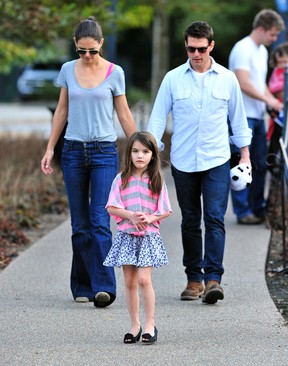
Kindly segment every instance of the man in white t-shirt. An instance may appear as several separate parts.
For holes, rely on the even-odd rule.
[[[265,208],[264,189],[266,169],[265,158],[266,160],[266,134],[264,120],[264,115],[266,110],[266,106],[277,111],[283,110],[283,106],[270,92],[266,83],[266,79],[268,66],[268,52],[265,46],[270,46],[273,42],[277,40],[279,33],[286,27],[282,18],[277,12],[270,9],[265,9],[256,14],[254,19],[251,34],[247,36],[236,43],[232,49],[229,58],[229,69],[234,72],[239,82],[242,93],[244,105],[249,126],[251,128],[253,136],[250,148],[250,159],[254,162],[256,167],[253,171],[253,184],[248,188],[242,191],[231,191],[234,212],[237,217],[238,224],[259,224],[264,221],[265,215]],[[234,146],[232,146],[232,153],[234,150]]]

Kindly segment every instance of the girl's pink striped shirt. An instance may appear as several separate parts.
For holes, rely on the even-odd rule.
[[[138,211],[143,212],[147,212],[148,215],[162,215],[168,212],[172,212],[172,211],[168,195],[168,191],[165,182],[163,182],[163,186],[159,195],[153,195],[148,185],[149,181],[149,177],[139,179],[132,176],[129,179],[126,188],[122,191],[122,185],[121,172],[115,178],[112,184],[106,208],[110,206],[127,209],[134,212]],[[113,215],[111,215],[116,221],[118,225],[118,230],[131,234],[141,236],[153,233],[159,233],[159,229],[160,221],[157,221],[147,226],[145,231],[138,232],[130,220]]]

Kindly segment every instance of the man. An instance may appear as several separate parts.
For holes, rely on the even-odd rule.
[[[220,284],[224,272],[223,263],[225,237],[224,216],[226,211],[229,192],[229,162],[230,156],[229,135],[227,117],[229,115],[233,132],[232,140],[241,151],[241,162],[250,164],[249,151],[248,146],[251,140],[251,133],[248,127],[241,95],[240,87],[234,74],[214,61],[210,54],[214,47],[213,30],[206,22],[195,21],[185,30],[185,46],[187,51],[188,59],[186,63],[172,70],[166,74],[159,89],[147,128],[156,137],[160,149],[164,147],[161,141],[165,128],[168,114],[172,110],[173,130],[171,152],[172,173],[176,188],[178,202],[182,213],[182,222],[181,226],[184,255],[183,260],[188,281],[186,289],[181,293],[181,300],[195,300],[203,295],[202,302],[213,304],[224,298],[224,291]],[[202,195],[205,229],[204,254],[202,247],[202,241],[201,220],[202,216],[201,195]]]
[[[264,116],[266,109],[266,104],[269,108],[279,111],[284,107],[270,92],[266,83],[267,70],[268,64],[268,52],[265,46],[270,46],[273,42],[277,40],[280,31],[284,29],[284,22],[280,15],[274,11],[269,9],[264,9],[258,13],[254,19],[252,30],[250,35],[237,42],[230,53],[229,62],[229,69],[233,71],[238,79],[242,92],[243,100],[249,127],[251,128],[253,137],[250,147],[251,160],[255,163],[256,168],[253,172],[253,184],[248,188],[242,191],[231,191],[234,212],[237,217],[238,224],[259,224],[265,220],[265,207],[264,190],[266,169],[266,165],[265,161],[267,153],[266,148],[266,134],[264,120]],[[232,145],[232,151],[236,149]]]

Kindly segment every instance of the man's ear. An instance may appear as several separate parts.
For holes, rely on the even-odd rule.
[[[215,45],[215,41],[213,39],[210,44],[210,53],[212,51]]]

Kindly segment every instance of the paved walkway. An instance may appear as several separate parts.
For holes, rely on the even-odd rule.
[[[141,342],[133,345],[123,345],[123,336],[129,329],[129,319],[125,303],[123,281],[121,270],[116,270],[118,285],[118,297],[112,306],[104,309],[97,309],[91,304],[78,304],[72,300],[69,288],[69,277],[71,257],[70,232],[70,224],[68,220],[32,246],[6,268],[0,275],[0,364],[10,366],[34,366],[123,365],[144,366],[148,365],[239,366],[286,366],[288,362],[288,329],[270,297],[266,285],[264,271],[265,262],[270,233],[263,225],[252,227],[237,225],[229,207],[226,220],[227,238],[223,284],[226,299],[214,305],[204,305],[201,301],[181,302],[178,297],[187,283],[181,262],[182,252],[180,234],[180,213],[177,205],[173,183],[170,172],[166,170],[166,179],[174,211],[173,215],[163,221],[161,230],[167,249],[170,261],[169,267],[154,270],[153,275],[156,294],[156,320],[159,331],[159,340],[154,346],[143,346]]]

